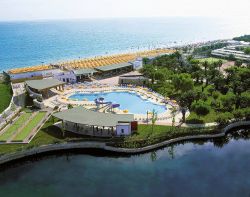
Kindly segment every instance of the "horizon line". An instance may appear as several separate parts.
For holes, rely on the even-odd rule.
[[[132,19],[145,19],[149,18],[153,19],[162,18],[205,18],[210,19],[214,18],[223,19],[227,18],[225,17],[204,16],[197,16],[193,15],[195,16],[135,16],[117,17],[94,17],[76,18],[50,18],[32,19],[20,19],[0,20],[1,23],[8,22],[39,22],[56,21],[62,21],[85,20],[107,20]]]

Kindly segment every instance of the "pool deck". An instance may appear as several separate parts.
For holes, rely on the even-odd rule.
[[[70,104],[74,106],[83,106],[88,109],[92,108],[97,109],[97,107],[94,101],[89,101],[85,100],[81,101],[69,99],[70,96],[76,93],[98,93],[121,92],[125,92],[134,93],[141,97],[143,100],[147,100],[155,104],[160,105],[166,106],[168,110],[163,113],[158,113],[158,120],[155,124],[163,125],[167,125],[172,124],[172,118],[171,109],[175,106],[178,110],[178,105],[169,99],[167,104],[164,103],[165,98],[157,93],[153,92],[146,88],[138,87],[140,86],[134,87],[126,87],[114,85],[113,86],[105,84],[99,84],[88,86],[81,84],[76,84],[74,85],[66,86],[64,91],[59,93],[59,94],[44,101],[45,106],[52,108],[56,106],[60,106],[60,110],[64,110],[68,108],[66,107]],[[141,123],[146,123],[150,122],[150,116],[148,121],[146,114],[135,114],[135,120]],[[175,119],[178,124],[181,119],[182,115],[180,111],[177,111]],[[115,109],[114,112],[120,114],[125,114],[124,110]],[[106,112],[104,108],[100,108],[100,112]]]

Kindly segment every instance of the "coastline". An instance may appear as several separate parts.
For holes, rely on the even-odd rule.
[[[209,44],[220,42],[224,42],[229,40],[231,39],[217,39],[213,40],[207,40],[196,42],[191,42],[183,44],[181,43],[176,43],[172,45],[167,45],[163,47],[159,45],[160,46],[154,46],[156,47],[150,49],[145,47],[138,50],[129,50],[129,48],[124,50],[119,50],[119,51],[106,54],[99,54],[81,57],[80,60],[86,60],[86,59],[102,57],[111,56],[122,55],[128,53],[134,54],[139,53],[145,51],[149,52],[152,51],[160,49],[167,49],[171,50],[180,49],[187,47],[198,47],[203,46]],[[63,62],[71,62],[79,60],[80,59],[74,58],[66,58],[68,59],[63,58],[61,59],[59,59],[48,62],[43,62],[44,65],[55,65],[60,64]],[[34,64],[25,66],[9,68],[8,69],[0,70],[0,73],[8,72],[9,70],[16,69],[20,69],[28,67],[34,67],[39,66],[39,62],[38,64]]]
[[[226,136],[229,131],[237,127],[250,126],[250,121],[239,121],[230,124],[223,128],[220,133],[216,134],[206,135],[197,135],[181,137],[164,141],[159,143],[144,147],[140,148],[119,148],[107,145],[106,144],[105,142],[75,142],[59,144],[54,144],[44,145],[40,147],[34,148],[27,150],[9,154],[4,155],[0,157],[0,166],[7,163],[33,156],[33,155],[37,155],[45,153],[76,149],[98,149],[111,152],[123,154],[138,154],[147,152],[166,146],[171,144],[188,140],[209,139],[220,138]]]

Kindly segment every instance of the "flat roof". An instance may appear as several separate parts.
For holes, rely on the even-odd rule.
[[[134,120],[134,115],[132,114],[118,114],[104,113],[92,111],[80,106],[81,107],[77,107],[60,112],[53,114],[53,116],[64,121],[66,121],[85,125],[96,126],[101,126],[114,127],[120,122],[130,122]]]
[[[49,89],[57,86],[65,84],[65,82],[60,81],[56,79],[50,78],[49,79],[33,80],[29,80],[24,82],[28,85],[28,86],[34,89],[39,90]]]
[[[90,68],[86,68],[88,69],[80,69],[74,70],[72,71],[76,74],[74,75],[83,75],[92,74],[97,72],[99,71],[95,71],[97,70]]]
[[[30,72],[34,72],[41,71],[50,70],[54,69],[52,65],[36,65],[38,66],[25,67],[12,69],[8,71],[8,74],[17,74]]]
[[[127,62],[123,63],[115,64],[104,66],[96,67],[97,70],[104,71],[108,71],[122,68],[130,66],[132,66],[132,64]]]
[[[122,75],[121,76],[121,77],[126,76],[143,76],[143,74],[138,71],[131,71],[133,72],[126,73]]]

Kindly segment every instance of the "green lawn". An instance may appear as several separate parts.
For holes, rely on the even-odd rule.
[[[174,134],[180,134],[192,132],[201,132],[204,130],[198,129],[194,129],[183,127],[174,127],[170,126],[158,125],[153,126],[153,130],[152,127],[152,125],[138,125],[138,131],[133,135],[127,138],[129,140],[144,140],[148,138],[155,138],[167,136],[171,136]]]
[[[0,102],[1,100],[0,105],[0,113],[2,112],[8,107],[12,97],[12,92],[10,84],[1,83],[0,81]]]
[[[170,139],[176,137],[193,134],[212,133],[217,131],[210,129],[203,130],[201,129],[195,129],[179,128],[168,126],[154,126],[153,133],[151,125],[138,125],[138,131],[130,137],[126,137],[123,139],[118,140],[114,139],[114,142],[122,143],[120,145],[124,147],[138,147],[147,145],[159,142],[163,140]],[[50,118],[29,144],[0,144],[0,155],[25,150],[44,145],[48,144],[63,143],[70,141],[88,140],[92,139],[93,140],[97,140],[99,139],[84,136],[70,132],[64,132],[64,136],[62,131],[57,127],[52,125],[54,124],[53,118]],[[140,141],[138,143],[134,141]],[[145,141],[142,143],[141,145],[141,141]]]
[[[31,113],[23,113],[17,120],[17,121],[12,124],[0,137],[0,141],[7,141],[17,130],[17,129],[21,127],[31,115]]]
[[[54,126],[53,127],[54,122],[52,118],[51,118],[44,124],[42,128],[32,140],[29,144],[0,144],[0,155],[24,150],[48,144],[61,143],[72,140],[82,139],[85,138],[81,135],[76,134],[71,132],[65,132],[64,137],[62,132],[58,127]]]
[[[148,136],[152,137],[156,137],[163,134],[170,133],[173,131],[173,128],[169,126],[155,125],[152,132],[152,125],[138,125],[138,130],[136,134],[130,137],[131,140],[139,140],[147,138]],[[180,128],[180,131],[184,129]]]
[[[165,140],[191,135],[208,134],[217,133],[218,131],[214,128],[191,128],[177,127],[165,126],[155,125],[152,131],[152,125],[139,125],[138,130],[138,131],[131,136],[130,137],[126,137],[122,140],[124,141],[111,142],[111,145],[118,147],[135,148],[143,147],[161,142]]]
[[[14,137],[13,141],[22,141],[28,137],[28,136],[32,131],[39,123],[45,116],[46,112],[40,112],[34,117],[33,117],[31,121],[21,130],[19,134],[17,134],[15,138]]]
[[[223,63],[226,63],[227,61],[228,60],[218,58],[210,57],[208,58],[197,59],[201,62],[203,62],[207,61],[208,63],[212,63],[216,62],[220,60],[222,60]]]

